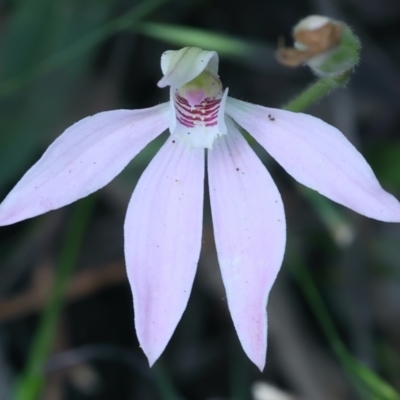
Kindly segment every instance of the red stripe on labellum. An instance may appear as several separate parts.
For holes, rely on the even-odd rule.
[[[218,121],[218,114],[220,106],[221,99],[212,99],[208,98],[204,99],[201,103],[193,107],[190,106],[185,98],[175,94],[175,98],[174,100],[177,120],[183,125],[190,128],[196,126],[194,125],[202,124],[207,127],[217,125]]]

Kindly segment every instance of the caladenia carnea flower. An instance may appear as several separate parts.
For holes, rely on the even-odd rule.
[[[128,207],[125,224],[125,252],[127,271],[133,295],[136,331],[141,346],[151,365],[160,356],[179,322],[188,301],[199,258],[201,243],[205,163],[206,159],[214,232],[218,256],[230,312],[240,341],[248,357],[262,370],[265,363],[267,336],[266,306],[269,293],[281,265],[285,247],[285,216],[281,197],[269,173],[240,133],[240,126],[249,132],[289,174],[301,183],[365,216],[386,222],[400,222],[400,204],[393,196],[383,190],[366,161],[350,142],[335,128],[312,116],[259,106],[228,97],[218,76],[218,57],[216,53],[191,47],[164,53],[161,60],[163,76],[159,83],[160,87],[170,86],[170,101],[148,109],[107,111],[83,119],[66,130],[47,150],[42,157],[22,178],[0,206],[0,225],[11,224],[63,206],[90,194],[107,184],[151,141],[169,127],[170,136],[144,172],[134,191]]]

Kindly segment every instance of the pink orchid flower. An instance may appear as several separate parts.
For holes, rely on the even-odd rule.
[[[187,305],[199,258],[202,232],[205,153],[207,148],[207,169],[216,247],[229,308],[239,339],[248,357],[262,370],[265,363],[267,340],[267,299],[282,262],[285,246],[285,214],[280,194],[269,173],[239,131],[239,126],[249,132],[283,168],[299,182],[319,192],[332,200],[368,217],[387,222],[400,222],[400,204],[393,196],[383,190],[367,162],[341,132],[317,118],[304,114],[263,107],[227,97],[218,76],[218,57],[215,52],[189,47],[176,51],[167,51],[162,55],[161,66],[164,76],[157,85],[161,87],[170,86],[170,101],[148,109],[107,111],[86,118],[69,127],[47,150],[42,157],[22,178],[0,206],[0,225],[8,225],[59,208],[88,195],[106,185],[151,141],[169,127],[170,136],[140,178],[128,206],[125,224],[125,253],[128,277],[133,293],[136,331],[141,346],[151,365],[157,360],[169,341]]]

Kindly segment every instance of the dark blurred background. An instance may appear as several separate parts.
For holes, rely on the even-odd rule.
[[[288,223],[288,243],[286,257],[268,304],[269,322],[268,354],[265,371],[261,374],[244,355],[230,319],[216,259],[209,206],[206,202],[202,252],[197,275],[187,310],[160,361],[151,370],[138,344],[133,324],[132,299],[125,272],[123,253],[123,222],[129,198],[142,171],[165,138],[166,134],[147,147],[113,182],[96,194],[94,209],[82,243],[79,260],[69,286],[65,306],[59,318],[50,356],[44,367],[45,384],[41,400],[166,399],[238,399],[271,400],[396,399],[373,394],[375,375],[400,392],[400,226],[367,219],[339,206],[323,203],[302,189],[261,149],[254,147],[271,172],[283,196]],[[317,79],[306,67],[291,70],[278,64],[273,56],[280,36],[290,45],[292,27],[304,16],[320,13],[349,23],[362,42],[361,60],[346,88],[334,92],[306,111],[338,127],[364,153],[385,189],[400,197],[400,2],[396,0],[226,0],[166,1],[162,2],[117,0],[2,0],[0,6],[0,195],[2,199],[24,173],[40,156],[53,139],[76,120],[103,110],[144,108],[168,100],[168,90],[160,90],[155,83],[161,78],[160,59],[162,51],[193,45],[220,51],[220,77],[233,97],[277,108]],[[74,207],[70,206],[0,230],[0,400],[11,399],[16,379],[24,369],[41,312],[48,303],[48,294]],[[366,367],[364,373],[347,365],[335,343],[335,330],[353,358]],[[310,276],[321,296],[312,298],[314,286],[306,285]],[[198,29],[198,31],[173,31],[171,25]],[[283,393],[266,393],[272,385]],[[326,317],[334,322],[323,330]],[[132,10],[141,3],[141,15]]]

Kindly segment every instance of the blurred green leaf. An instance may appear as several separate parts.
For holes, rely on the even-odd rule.
[[[149,37],[163,41],[179,47],[186,46],[193,46],[216,51],[222,56],[233,59],[247,65],[253,65],[259,67],[264,70],[277,68],[278,64],[275,60],[275,48],[262,43],[257,43],[256,41],[246,40],[233,36],[185,26],[157,23],[141,22],[135,28],[135,30]]]
[[[12,76],[20,74],[32,65],[36,63],[44,56],[49,45],[53,37],[52,35],[56,18],[56,12],[58,0],[21,0],[16,3],[16,7],[5,29],[1,46],[0,51],[2,62],[2,69],[1,80],[6,79]]]
[[[25,369],[17,384],[16,389],[15,400],[33,400],[37,399],[43,387],[44,383],[43,365],[46,360],[54,342],[54,337],[58,319],[64,303],[65,294],[78,259],[84,235],[88,226],[93,209],[95,196],[91,196],[78,202],[76,206],[68,227],[64,245],[62,249],[55,275],[55,279],[49,301],[42,315],[36,335],[34,339]]]
[[[391,188],[399,190],[400,188],[400,142],[396,141],[391,142],[387,141],[375,147],[368,153],[368,159],[372,167],[382,184]]]
[[[75,43],[57,52],[14,77],[1,82],[0,87],[0,97],[8,95],[18,90],[39,76],[49,72],[86,53],[111,35],[123,30],[134,27],[137,22],[151,12],[169,0],[145,0],[121,16],[104,24],[81,38]]]
[[[7,167],[0,168],[0,186],[7,182],[15,179],[34,159],[35,154],[40,152],[44,138],[48,136],[51,128],[64,112],[66,103],[69,99],[72,91],[84,68],[89,63],[89,56],[85,55],[73,65],[60,71],[45,79],[37,79],[25,90],[7,99],[3,99],[0,103],[0,117],[2,121],[2,129],[0,133],[0,154],[1,164]],[[55,45],[69,40],[80,31],[74,27],[73,20],[69,18],[79,10],[72,6],[54,26],[51,36]],[[85,26],[87,30],[94,24],[98,24],[99,20],[94,19],[93,14],[82,12],[83,16],[87,15]],[[101,16],[95,15],[103,20],[107,15]],[[11,56],[10,65],[13,61]]]
[[[52,9],[53,15],[49,15],[49,10],[35,14],[32,9],[37,3],[30,1],[21,3],[22,11],[18,7],[10,19],[9,28],[10,36],[5,41],[8,45],[3,47],[6,57],[1,54],[1,58],[7,58],[7,62],[15,72],[11,78],[7,79],[0,84],[4,94],[13,92],[14,94],[0,100],[0,118],[2,125],[0,135],[0,157],[2,168],[0,168],[0,187],[17,178],[41,151],[45,140],[52,128],[65,112],[65,106],[91,60],[94,54],[92,50],[105,39],[115,32],[129,27],[167,0],[144,1],[120,17],[108,21],[113,11],[113,2],[109,0],[97,1],[70,1],[62,8],[62,12],[54,9],[55,0],[51,3],[43,3],[51,0],[41,0],[40,4],[44,9],[46,4],[53,5]],[[29,42],[37,51],[42,44],[44,46],[30,62],[17,50],[13,51],[13,44],[16,36],[23,41],[24,35],[35,37],[35,42]],[[25,29],[17,32],[20,25],[28,20],[29,13],[35,16]],[[51,17],[52,22],[44,32],[42,24],[46,25],[41,19]],[[43,54],[54,53],[43,61]],[[25,85],[26,90],[14,92]],[[56,48],[61,50],[54,52]]]
[[[386,382],[373,372],[353,357],[346,348],[339,336],[338,332],[309,271],[302,263],[298,256],[298,252],[288,251],[287,254],[297,254],[296,257],[288,258],[288,263],[298,282],[307,300],[332,348],[356,389],[364,392],[363,388],[368,390],[369,397],[376,398],[380,400],[400,400],[400,394]]]
[[[136,30],[148,36],[174,44],[178,46],[196,46],[208,50],[213,50],[226,56],[238,56],[240,57],[247,56],[252,52],[256,51],[258,47],[248,43],[241,39],[226,35],[205,30],[182,26],[157,23],[139,23]]]
[[[383,380],[372,371],[362,364],[356,360],[349,354],[347,354],[347,361],[349,364],[348,370],[360,379],[365,385],[367,387],[371,390],[371,392],[377,396],[377,399],[386,400],[400,400],[400,394],[392,387],[388,383]]]

